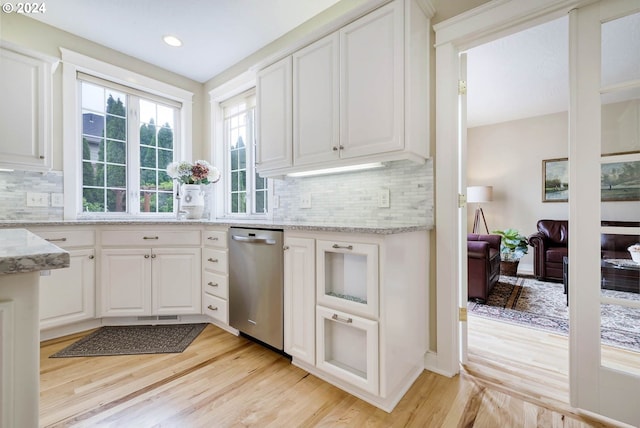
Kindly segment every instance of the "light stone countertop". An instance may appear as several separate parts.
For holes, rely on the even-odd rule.
[[[69,253],[61,249],[55,245],[39,237],[25,229],[0,229],[0,275],[4,274],[21,273],[63,268],[69,267],[70,261]]]
[[[204,219],[198,220],[156,219],[140,218],[141,219],[101,218],[99,219],[87,219],[58,221],[6,222],[0,222],[0,232],[3,228],[12,227],[30,228],[35,227],[76,226],[114,226],[137,225],[143,226],[166,225],[193,225],[206,226],[237,227],[316,231],[335,232],[376,234],[383,235],[431,230],[433,226],[423,225],[391,226],[369,226],[349,225],[313,224],[302,222],[276,222],[269,220],[237,220],[233,219],[221,220],[208,220]]]

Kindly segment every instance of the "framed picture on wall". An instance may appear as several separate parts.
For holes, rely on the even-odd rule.
[[[601,199],[603,202],[610,201],[640,201],[640,161],[628,161],[624,162],[602,163],[601,168]]]
[[[542,202],[568,202],[568,187],[569,183],[568,158],[560,158],[556,159],[542,160]]]

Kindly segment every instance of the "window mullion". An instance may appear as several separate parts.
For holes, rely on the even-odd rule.
[[[128,126],[127,169],[127,184],[129,201],[128,212],[132,214],[140,214],[140,147],[140,98],[133,95],[129,95],[128,122]]]

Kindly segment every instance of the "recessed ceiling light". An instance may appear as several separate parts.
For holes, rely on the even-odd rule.
[[[169,45],[175,47],[179,47],[182,45],[182,41],[176,37],[171,35],[167,35],[163,37],[164,42]]]

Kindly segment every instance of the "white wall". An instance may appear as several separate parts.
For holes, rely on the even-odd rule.
[[[542,202],[542,160],[568,157],[568,118],[566,112],[472,128],[468,129],[468,156],[467,173],[468,185],[491,185],[494,189],[493,201],[482,206],[490,230],[503,229],[510,227],[519,230],[521,234],[528,236],[536,232],[536,222],[541,219],[568,219],[568,202]],[[602,220],[638,221],[640,210],[640,202],[603,202],[601,208]],[[521,261],[519,269],[522,273],[533,271],[533,258],[531,250]],[[472,229],[476,204],[468,204],[468,231]],[[603,122],[603,135],[611,135],[614,131],[606,125],[613,122],[606,119],[606,113]]]

